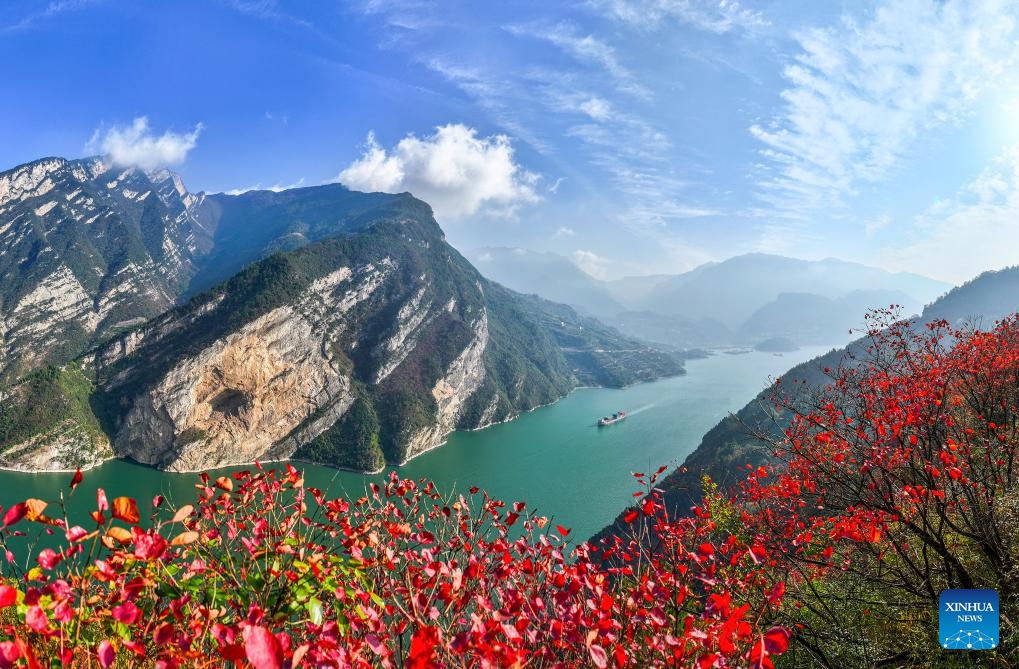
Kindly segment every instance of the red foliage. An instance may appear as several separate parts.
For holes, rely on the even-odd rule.
[[[37,657],[59,657],[68,666],[218,667],[224,664],[269,669],[302,666],[389,667],[665,667],[669,666],[766,667],[784,649],[764,621],[782,597],[770,582],[771,599],[760,596],[766,581],[751,547],[733,540],[714,543],[713,523],[706,508],[694,519],[669,520],[651,478],[640,510],[664,549],[653,553],[636,543],[619,542],[608,551],[627,566],[606,568],[587,544],[569,550],[564,538],[571,532],[516,503],[510,507],[482,492],[444,497],[431,484],[392,477],[357,500],[335,499],[305,485],[299,471],[288,465],[283,473],[260,468],[213,481],[201,474],[197,504],[170,509],[155,500],[151,527],[141,527],[137,503],[121,496],[110,505],[100,492],[92,530],[43,516],[45,505],[29,504],[15,514],[64,529],[65,545],[40,552],[37,566],[0,586],[0,609],[16,611],[16,622],[0,626],[0,667],[33,666]]]

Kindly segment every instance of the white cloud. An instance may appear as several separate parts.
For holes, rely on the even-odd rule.
[[[594,120],[599,121],[605,121],[610,119],[612,115],[611,105],[604,99],[594,96],[580,104],[580,109]]]
[[[555,233],[555,237],[559,238],[572,237],[576,235],[576,231],[572,228],[567,226],[560,226]]]
[[[591,251],[579,249],[573,252],[570,256],[573,263],[583,271],[596,278],[605,279],[609,278],[609,260]]]
[[[937,201],[916,218],[905,242],[881,252],[881,264],[889,268],[912,271],[948,281],[963,282],[984,271],[1019,264],[1019,144],[1004,152],[986,169],[951,198]]]
[[[183,134],[166,131],[160,136],[153,135],[149,126],[147,117],[142,116],[134,119],[131,125],[126,127],[114,126],[103,132],[97,129],[85,148],[90,153],[101,153],[115,164],[121,166],[134,166],[146,170],[151,170],[181,163],[195,146],[203,125],[199,122],[191,132]]]
[[[708,32],[720,34],[737,29],[755,29],[769,24],[761,13],[747,8],[736,0],[595,0],[592,4],[603,12],[613,17],[641,27],[657,27],[668,20],[674,20]]]
[[[785,106],[770,122],[752,125],[749,132],[766,146],[762,152],[769,167],[759,181],[762,198],[789,216],[804,216],[810,211],[840,204],[862,184],[879,181],[915,151],[925,136],[938,127],[957,123],[968,116],[982,92],[992,86],[1016,56],[1016,5],[1002,0],[890,0],[863,23],[844,16],[836,27],[806,30],[796,35],[801,53],[783,70],[788,86],[781,94]]]
[[[436,128],[435,134],[419,138],[410,134],[389,151],[379,145],[370,133],[365,152],[339,174],[336,180],[352,189],[393,193],[407,191],[430,204],[439,218],[458,218],[474,214],[483,209],[492,214],[511,215],[521,205],[541,201],[534,189],[540,177],[516,164],[510,139],[505,134],[479,138],[476,130],[461,124],[450,124]]]

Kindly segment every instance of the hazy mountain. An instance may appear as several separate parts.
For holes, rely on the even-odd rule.
[[[695,319],[666,315],[649,311],[625,311],[608,321],[628,334],[650,342],[677,348],[711,347],[728,345],[736,341],[733,332],[721,322],[709,318]]]
[[[649,296],[657,286],[671,279],[675,279],[677,275],[657,274],[658,275],[634,276],[623,277],[618,279],[605,281],[603,283],[608,292],[621,304],[626,305],[630,308],[635,308],[646,304]],[[686,273],[686,275],[695,276],[699,269],[709,267],[713,262]]]
[[[294,456],[352,469],[375,470],[441,444],[449,430],[485,426],[557,399],[579,384],[623,385],[682,372],[677,361],[563,305],[521,295],[485,279],[447,243],[428,206],[408,195],[361,194],[333,185],[287,191],[205,196],[188,194],[177,177],[113,169],[99,161],[53,160],[5,173],[1,192],[0,231],[19,231],[0,252],[0,265],[17,268],[17,282],[5,274],[4,335],[10,370],[33,370],[0,390],[0,465],[28,470],[85,467],[115,455],[178,471]]]
[[[755,344],[765,339],[782,338],[790,340],[799,345],[845,343],[856,337],[850,331],[858,333],[865,328],[864,316],[869,309],[895,304],[900,306],[904,314],[917,314],[923,309],[923,303],[902,291],[888,290],[858,290],[836,299],[812,293],[782,293],[775,299],[755,311],[738,329],[734,340],[741,344]]]
[[[928,303],[949,289],[952,285],[909,273],[895,273],[854,263],[832,259],[809,261],[764,254],[748,254],[734,257],[711,266],[696,269],[693,276],[681,275],[659,284],[650,293],[642,309],[694,319],[705,318],[714,319],[736,330],[758,310],[785,293],[809,293],[831,299],[841,298],[852,292],[864,290],[899,291],[909,297],[912,303]]]
[[[723,419],[705,435],[697,449],[660,484],[668,502],[677,512],[684,513],[701,493],[701,479],[705,473],[724,488],[736,484],[746,476],[746,464],[756,465],[765,461],[769,454],[768,446],[750,435],[755,431],[775,434],[779,427],[768,409],[771,405],[771,388],[765,390],[737,412]],[[1019,266],[999,271],[986,272],[943,296],[928,306],[916,320],[918,326],[940,318],[956,324],[982,322],[987,328],[997,320],[1019,311]],[[824,367],[834,368],[851,353],[858,356],[864,356],[868,340],[858,339],[844,348],[835,349],[824,355],[794,367],[782,375],[783,386],[791,387],[800,382],[816,386],[827,382],[828,377],[823,374]],[[621,517],[616,519],[615,527],[623,527]],[[602,531],[601,535],[613,531],[611,526]]]
[[[484,276],[521,293],[538,295],[546,299],[571,305],[589,314],[601,317],[610,317],[624,310],[624,306],[614,297],[607,284],[584,272],[566,257],[553,253],[540,253],[517,248],[485,247],[468,254],[470,260]]]
[[[898,304],[910,313],[917,313],[923,306],[948,290],[952,285],[909,273],[897,273],[834,259],[808,261],[766,254],[747,254],[716,263],[707,263],[682,274],[630,277],[604,282],[585,273],[564,256],[516,249],[490,248],[480,249],[471,256],[483,274],[513,289],[572,305],[606,320],[632,336],[678,348],[753,344],[772,337],[788,338],[798,344],[839,343],[850,339],[849,330],[862,326],[862,316],[868,309]]]

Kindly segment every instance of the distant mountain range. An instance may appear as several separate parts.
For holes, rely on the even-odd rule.
[[[686,458],[682,464],[660,483],[668,504],[678,513],[685,513],[702,494],[702,477],[706,474],[725,489],[746,478],[746,464],[758,465],[770,457],[767,445],[751,435],[757,433],[778,435],[782,425],[771,413],[772,396],[769,387],[734,414],[723,419],[705,435],[697,449]],[[987,272],[950,291],[926,307],[913,322],[918,326],[943,318],[957,327],[972,325],[991,327],[995,321],[1019,311],[1019,266],[1003,270]],[[824,368],[835,368],[844,360],[865,358],[868,340],[864,338],[797,366],[782,375],[783,387],[793,387],[800,382],[815,387],[830,381],[823,372]],[[624,524],[620,515],[613,527],[622,529]],[[610,525],[599,536],[613,531]]]
[[[784,337],[800,345],[849,341],[848,329],[861,327],[867,309],[898,304],[908,313],[915,313],[953,286],[914,274],[893,272],[833,259],[809,261],[764,254],[746,254],[716,263],[710,263],[681,274],[634,277],[604,282],[583,272],[565,256],[502,248],[483,248],[471,254],[480,271],[492,279],[514,289],[570,304],[582,311],[605,319],[629,334],[647,340],[678,347],[752,345],[769,338]]]
[[[338,185],[236,195],[190,193],[175,174],[117,168],[98,158],[75,160],[48,158],[0,174],[0,466],[34,471],[86,467],[116,455],[178,472],[292,456],[350,469],[374,471],[440,445],[452,429],[481,427],[556,400],[578,385],[622,385],[683,372],[677,359],[560,304],[517,293],[487,280],[446,241],[428,205],[406,194],[357,193]]]

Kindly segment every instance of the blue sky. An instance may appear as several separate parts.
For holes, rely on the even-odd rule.
[[[374,0],[347,3],[251,1],[140,3],[123,0],[29,0],[7,3],[0,24],[0,56],[6,64],[0,112],[0,170],[46,155],[78,156],[104,151],[123,164],[166,165],[181,173],[191,190],[222,191],[342,182],[354,188],[412,192],[432,203],[449,239],[463,250],[498,244],[563,253],[597,276],[683,271],[700,263],[754,250],[816,259],[833,256],[960,282],[986,269],[1019,263],[1019,11],[1012,2],[893,0],[882,2],[687,0],[592,0],[577,3]]]

